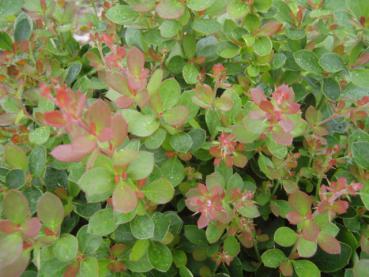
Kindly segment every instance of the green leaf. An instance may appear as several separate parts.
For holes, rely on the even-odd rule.
[[[315,255],[311,258],[311,260],[322,272],[331,273],[336,272],[346,267],[350,261],[352,253],[352,248],[347,244],[341,242],[341,250],[340,254],[336,255],[329,254],[325,252],[319,248]]]
[[[179,276],[182,277],[193,277],[193,275],[191,271],[186,267],[185,266],[181,266],[180,268],[179,266]]]
[[[18,233],[12,233],[14,234],[5,235],[0,237],[0,269],[12,264],[13,263],[21,256],[23,249],[23,241],[21,235]]]
[[[158,149],[163,143],[167,135],[167,133],[164,129],[160,128],[156,131],[150,136],[146,138],[145,137],[144,144],[146,148],[151,150]]]
[[[113,174],[105,168],[101,167],[96,167],[89,170],[82,175],[78,182],[79,187],[84,191],[86,195],[87,201],[91,203],[100,202],[105,200],[110,197],[114,189],[114,185]]]
[[[153,153],[145,151],[140,151],[137,156],[129,165],[126,171],[129,177],[135,180],[138,180],[143,179],[149,176],[153,170],[154,166],[154,157]]]
[[[167,160],[162,164],[160,169],[161,173],[162,176],[167,178],[175,188],[177,186],[181,183],[185,176],[185,171],[184,167],[180,161],[176,158],[172,158]]]
[[[344,70],[345,68],[339,55],[338,55],[334,53],[325,53],[320,57],[319,62],[320,66],[327,72],[331,73],[335,73]]]
[[[150,115],[144,115],[139,112],[135,110],[125,109],[126,110],[122,110],[122,114],[125,120],[127,121],[128,125],[128,131],[132,134],[139,137],[146,137],[151,135],[159,128],[160,124],[155,118],[154,116]]]
[[[173,260],[176,266],[177,267],[181,267],[186,265],[188,260],[186,254],[183,250],[174,250],[173,253]]]
[[[227,12],[231,18],[235,19],[239,19],[245,16],[249,11],[249,9],[245,2],[241,0],[231,0],[228,5],[227,8]]]
[[[321,74],[322,72],[321,68],[318,62],[318,59],[314,53],[310,51],[306,50],[299,50],[301,51],[294,52],[293,55],[295,62],[304,70],[313,73],[317,74]]]
[[[160,241],[164,240],[166,235],[167,235],[170,227],[170,220],[165,214],[158,212],[157,212],[152,215],[153,222],[154,220],[155,227],[153,240]]]
[[[82,67],[82,65],[80,62],[77,62],[73,63],[68,67],[67,72],[65,79],[66,84],[70,86],[76,79],[81,71]]]
[[[24,171],[17,169],[16,169],[8,172],[8,173],[6,176],[6,184],[8,188],[12,189],[16,189],[21,187],[24,186],[25,182],[25,175]]]
[[[57,259],[63,262],[67,262],[72,260],[76,258],[78,250],[78,242],[77,238],[70,234],[63,234],[56,242],[53,247],[53,253]]]
[[[151,242],[150,245],[148,252],[149,259],[154,268],[161,272],[167,272],[171,266],[173,261],[172,253],[171,252],[169,248],[165,245],[158,242]]]
[[[45,226],[54,231],[58,231],[62,222],[64,218],[64,208],[62,203],[60,199],[55,195],[49,192],[44,193],[38,200],[37,205],[37,214],[39,218]]]
[[[153,238],[154,234],[155,225],[153,219],[148,215],[144,215],[142,216],[136,216],[134,220],[130,222],[130,228],[133,236],[137,239],[148,239]]]
[[[42,177],[44,174],[46,169],[47,161],[47,156],[46,149],[41,146],[37,146],[32,149],[32,150],[29,157],[29,167],[30,171],[34,177]]]
[[[156,204],[163,204],[167,203],[173,198],[174,194],[174,190],[173,186],[168,179],[162,177],[144,186],[142,190],[146,198]]]
[[[133,272],[142,273],[147,272],[153,269],[153,266],[150,261],[147,252],[147,254],[143,256],[140,260],[136,261],[134,261],[126,260],[125,263],[127,266],[127,268]]]
[[[29,133],[29,138],[30,142],[37,145],[41,145],[47,142],[49,138],[50,134],[50,128],[47,126],[42,126],[44,127],[40,127],[33,130]]]
[[[18,169],[27,170],[28,166],[28,160],[26,155],[22,148],[14,144],[6,144],[4,148],[4,157],[6,162],[9,166],[10,168],[14,169]]]
[[[168,110],[173,107],[178,103],[180,97],[181,91],[181,89],[179,83],[173,78],[163,81],[159,88],[159,92],[160,96],[161,104],[164,111]]]
[[[206,237],[209,243],[214,243],[218,241],[224,232],[225,228],[225,226],[218,223],[214,221],[211,221],[207,227],[206,232]]]
[[[274,139],[272,137],[268,136],[266,141],[266,145],[268,149],[272,154],[274,156],[278,158],[279,159],[283,159],[287,156],[288,152],[288,148],[287,146],[276,143]]]
[[[275,249],[269,249],[266,251],[261,255],[261,259],[263,263],[266,267],[272,268],[276,268],[279,267],[280,264],[287,259],[287,258],[283,252],[279,249],[273,248]]]
[[[346,3],[347,7],[351,9],[357,17],[358,18],[362,17],[360,16],[367,17],[369,16],[369,9],[368,2],[365,0],[346,0]]]
[[[169,142],[172,148],[177,152],[183,153],[187,153],[191,148],[193,143],[192,139],[190,135],[186,133],[180,133],[170,137],[170,141]]]
[[[175,128],[177,128],[183,125],[187,122],[189,114],[189,108],[183,105],[179,105],[172,108],[164,113],[162,118],[164,122],[170,125]]]
[[[273,57],[272,65],[272,69],[274,69],[274,70],[282,68],[286,62],[287,58],[283,53],[276,53]]]
[[[301,238],[298,239],[297,244],[297,250],[300,257],[311,257],[316,253],[317,249],[317,243],[314,241],[305,240],[305,239],[301,237]]]
[[[98,250],[101,245],[103,241],[102,237],[88,233],[88,225],[84,225],[78,230],[77,237],[79,246],[79,250],[85,254],[90,255],[94,254]]]
[[[355,263],[353,269],[353,276],[356,277],[362,277],[366,276],[368,271],[369,265],[369,259],[361,259]],[[348,276],[350,276],[349,274]]]
[[[87,229],[90,234],[98,236],[106,236],[112,233],[116,230],[117,226],[115,220],[113,212],[111,208],[106,208],[100,210],[95,213],[90,217]]]
[[[221,24],[217,21],[214,19],[203,19],[195,18],[195,19],[192,24],[192,29],[199,33],[204,35],[208,35],[219,32],[221,29]]]
[[[183,36],[183,49],[185,56],[186,57],[190,60],[191,59],[195,56],[196,50],[196,40],[194,34],[187,34]]]
[[[0,1],[0,15],[2,19],[9,16],[18,14],[21,10],[22,6],[23,6],[25,1],[23,0],[14,0],[12,1]]]
[[[160,87],[163,77],[163,70],[161,69],[157,69],[151,76],[147,86],[147,89],[150,95],[154,94]]]
[[[150,244],[150,241],[148,240],[137,240],[133,246],[130,253],[129,258],[132,261],[137,261],[139,260],[146,254]]]
[[[246,116],[241,122],[233,126],[233,132],[238,140],[242,143],[251,143],[258,139],[262,133],[263,133],[267,126],[266,122],[263,120],[249,120]]]
[[[218,131],[218,127],[221,126],[220,115],[216,110],[211,109],[207,109],[205,113],[205,119],[209,132],[213,138],[214,137],[217,135]]]
[[[241,215],[247,218],[255,218],[260,216],[260,213],[256,205],[252,204],[253,205],[244,205],[244,206],[239,208],[238,211]]]
[[[335,79],[331,78],[325,78],[322,84],[322,91],[325,96],[334,101],[339,99],[341,91],[340,90],[340,86],[338,82]]]
[[[359,87],[366,88],[368,88],[369,86],[369,69],[357,69],[350,72],[350,74],[351,80],[353,84]]]
[[[272,51],[273,46],[272,42],[269,37],[264,36],[262,37],[258,37],[255,41],[255,43],[253,47],[255,52],[258,56],[264,56],[269,55]]]
[[[139,14],[133,10],[130,6],[126,5],[122,5],[118,4],[119,5],[115,5],[109,9],[106,13],[106,17],[111,21],[116,24],[123,25],[133,23],[139,16]]]
[[[24,223],[27,219],[31,217],[31,210],[30,212],[28,201],[26,197],[19,191],[13,190],[9,190],[4,196],[4,198],[2,204],[2,213],[4,217],[12,221],[13,223],[20,224]]]
[[[161,36],[165,38],[171,38],[177,35],[177,34],[181,29],[181,25],[176,21],[170,20],[167,20],[163,21],[159,28]]]
[[[1,50],[12,51],[13,47],[13,43],[11,37],[5,32],[0,32],[0,48]]]
[[[224,251],[226,251],[230,256],[235,257],[237,256],[240,251],[240,245],[237,239],[233,236],[228,236],[224,241],[223,247]]]
[[[196,129],[192,129],[188,134],[191,136],[192,142],[193,142],[190,150],[193,152],[197,151],[198,150],[202,147],[206,140],[206,131],[200,128],[194,128]]]
[[[296,273],[298,277],[319,277],[321,276],[320,272],[318,268],[315,264],[310,261],[306,260],[293,260],[292,262]]]
[[[183,68],[182,72],[184,80],[185,80],[187,84],[196,84],[198,81],[198,77],[199,73],[200,73],[198,69],[195,65],[191,63],[187,63]]]
[[[256,10],[263,13],[267,12],[271,7],[272,6],[272,2],[274,1],[270,0],[254,0],[254,4],[253,4]]]
[[[26,41],[30,39],[33,28],[33,24],[32,20],[27,14],[22,12],[17,17],[15,23],[14,35],[14,39],[16,42],[25,41]]]
[[[289,247],[295,244],[295,243],[297,239],[297,234],[291,228],[287,227],[279,227],[274,234],[274,241],[278,244],[284,247]]]
[[[218,48],[218,55],[223,58],[228,59],[230,59],[238,55],[239,55],[240,51],[240,47],[230,43],[225,43],[221,45],[222,46]]]
[[[204,0],[200,1],[196,0],[188,0],[187,3],[187,7],[192,10],[195,11],[201,11],[205,10],[211,6],[215,1],[216,0]]]
[[[369,142],[367,141],[359,141],[352,143],[352,147],[351,145],[352,151],[352,156],[355,163],[359,166],[365,169],[369,169]]]
[[[184,235],[188,241],[189,241],[195,245],[200,246],[207,246],[207,240],[206,235],[204,230],[200,229],[195,225],[185,225],[184,228]]]
[[[99,277],[99,264],[97,258],[93,257],[87,257],[81,261],[78,274],[77,276],[80,277]]]
[[[366,209],[369,209],[369,183],[368,181],[363,183],[364,187],[363,188],[360,192],[360,197]]]

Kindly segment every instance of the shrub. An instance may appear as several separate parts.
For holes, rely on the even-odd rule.
[[[148,0],[102,1],[2,0],[0,4],[0,100],[1,147],[0,190],[0,276],[182,276],[278,276],[316,277],[323,273],[327,276],[369,276],[369,116],[369,4],[367,0],[202,0]]]

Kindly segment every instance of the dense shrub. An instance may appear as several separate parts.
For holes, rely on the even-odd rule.
[[[0,138],[1,142],[0,183],[0,276],[78,276],[82,277],[105,276],[296,276],[300,277],[331,276],[369,276],[369,4],[366,0],[131,0],[122,1],[0,0]]]

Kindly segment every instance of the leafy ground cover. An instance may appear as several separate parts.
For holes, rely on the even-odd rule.
[[[0,0],[0,215],[0,276],[81,277],[108,276],[233,276],[290,276],[307,277],[326,276],[369,277],[369,2],[365,0],[138,0],[112,1],[21,0]]]

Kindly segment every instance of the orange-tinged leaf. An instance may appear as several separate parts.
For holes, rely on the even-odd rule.
[[[52,111],[44,113],[44,119],[45,123],[49,125],[54,127],[61,128],[65,126],[66,125],[66,121],[64,118],[63,114],[59,111]]]
[[[77,162],[82,160],[83,158],[94,150],[96,146],[96,142],[89,139],[85,137],[80,137],[76,139],[70,144],[60,145],[53,149],[51,153],[52,156],[56,159],[63,162]]]
[[[135,191],[128,185],[123,183],[118,185],[113,192],[112,198],[113,210],[117,212],[124,213],[128,213],[132,211],[136,208],[137,204],[137,197]]]

